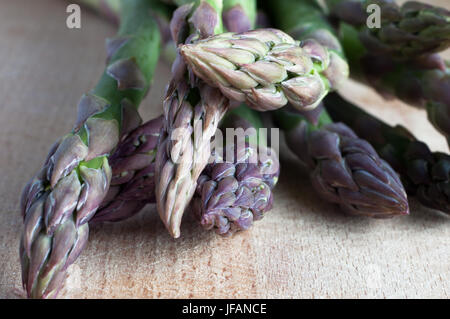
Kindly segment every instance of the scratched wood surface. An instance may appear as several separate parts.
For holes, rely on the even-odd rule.
[[[313,191],[305,173],[292,155],[282,147],[282,174],[275,192],[274,209],[250,231],[225,239],[204,231],[190,218],[184,220],[181,239],[173,240],[166,232],[152,205],[134,218],[121,223],[104,225],[92,228],[87,248],[70,270],[60,298],[266,298],[361,298],[374,297],[385,298],[402,297],[449,298],[450,291],[450,218],[435,211],[422,208],[414,199],[410,200],[411,216],[388,220],[376,220],[345,216],[335,207],[320,200]],[[70,30],[65,27],[65,3],[59,0],[23,1],[0,0],[0,177],[0,298],[22,298],[18,246],[22,223],[18,208],[18,199],[22,186],[38,169],[55,139],[69,131],[73,123],[79,97],[94,85],[104,66],[104,38],[114,34],[114,27],[88,12],[83,12],[81,30]],[[350,81],[342,90],[346,96],[363,104],[365,108],[389,122],[404,124],[429,144],[433,150],[448,151],[445,141],[426,120],[425,112],[395,101],[386,102],[370,89]],[[142,115],[146,120],[161,112],[161,96],[169,74],[169,66],[160,63],[151,93],[142,106]],[[449,5],[446,0],[431,2]]]

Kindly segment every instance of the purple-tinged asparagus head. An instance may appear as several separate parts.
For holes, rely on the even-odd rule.
[[[364,140],[358,138],[352,130],[342,123],[332,123],[324,125],[317,129],[309,130],[307,121],[303,121],[293,129],[286,132],[287,143],[290,148],[311,170],[310,176],[313,186],[322,198],[328,201],[339,204],[344,210],[352,214],[361,215],[378,218],[386,218],[401,215],[409,214],[407,198],[404,188],[397,174],[385,161],[381,159],[370,144]]]
[[[398,172],[409,196],[416,196],[423,205],[450,214],[450,155],[438,152],[432,152],[425,143],[418,140],[403,126],[391,126],[343,98],[335,93],[331,93],[325,100],[325,105],[332,118],[337,121],[341,121],[350,126],[358,136],[367,140],[377,151],[379,155],[391,165],[394,170]]]
[[[227,150],[223,150],[224,154],[216,154],[215,161],[206,167],[199,179],[195,195],[190,206],[200,220],[202,226],[208,229],[215,229],[218,234],[225,235],[230,235],[237,231],[246,230],[251,227],[254,221],[259,220],[272,208],[273,201],[272,188],[276,185],[279,174],[279,164],[277,155],[270,149],[264,149],[265,155],[256,161],[250,160],[257,150],[250,146],[241,148],[235,144],[227,146]],[[233,160],[227,161],[227,154],[233,154]]]

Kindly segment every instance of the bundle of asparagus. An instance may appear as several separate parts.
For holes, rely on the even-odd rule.
[[[331,92],[340,88],[350,72],[385,93],[391,93],[412,104],[427,107],[429,119],[449,139],[450,133],[449,71],[446,62],[436,54],[450,45],[450,14],[444,9],[413,2],[399,6],[390,0],[326,0],[327,12],[314,0],[271,0],[260,4],[276,28],[254,29],[257,8],[255,0],[80,0],[120,25],[117,37],[107,40],[108,63],[104,74],[95,88],[81,98],[75,128],[52,147],[42,169],[26,186],[21,200],[24,224],[20,247],[23,284],[30,298],[55,298],[62,285],[67,268],[75,261],[87,242],[89,224],[121,221],[135,215],[147,204],[155,204],[162,221],[173,237],[179,237],[181,220],[185,211],[192,213],[204,227],[228,236],[238,231],[246,230],[272,208],[280,169],[277,153],[266,143],[260,111],[268,111],[285,134],[288,146],[308,169],[311,183],[320,196],[351,214],[380,218],[409,215],[409,208],[406,193],[416,196],[425,206],[450,213],[450,156],[443,153],[434,153],[403,128],[391,127]],[[176,43],[178,47],[175,57],[167,49],[163,52],[173,60],[172,75],[164,96],[162,115],[143,124],[136,109],[148,90],[162,43]],[[380,29],[372,30],[366,26],[366,7],[371,4],[380,5],[382,18]],[[219,133],[226,129],[237,129],[254,132],[243,137],[222,140]]]

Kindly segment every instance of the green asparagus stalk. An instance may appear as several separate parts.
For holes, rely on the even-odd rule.
[[[179,55],[172,66],[173,77],[167,89],[164,101],[164,117],[165,121],[162,135],[159,142],[155,166],[156,170],[156,194],[158,213],[172,236],[176,238],[180,236],[180,224],[185,209],[194,195],[197,179],[208,162],[210,141],[227,109],[230,102],[217,90],[206,85],[187,72],[186,66]],[[199,0],[191,2],[180,7],[175,11],[171,23],[172,37],[179,43],[189,43],[195,40],[222,33],[222,1],[216,0]]]
[[[174,41],[172,40],[169,26],[170,18],[169,14],[170,12],[170,7],[162,4],[159,4],[153,8],[152,14],[158,25],[160,30],[160,34],[162,44],[161,48],[162,58],[167,62],[172,63],[176,55],[176,49]],[[105,18],[113,24],[118,26],[119,22],[121,6],[120,3],[123,0],[77,0],[76,2],[90,9]]]
[[[418,140],[405,128],[401,126],[392,127],[344,99],[337,94],[330,94],[325,100],[324,104],[334,120],[341,121],[348,125],[362,138],[366,139],[389,164],[399,173],[408,194],[416,196],[423,205],[450,214],[450,155],[439,152],[431,152],[425,143]]]
[[[395,96],[412,105],[426,108],[429,120],[441,134],[445,136],[450,146],[450,63],[443,60],[437,56],[432,55],[418,59],[400,63],[386,56],[377,56],[369,53],[359,40],[357,30],[348,24],[340,23],[340,39],[351,64],[352,75],[371,85],[385,96]]]
[[[391,0],[326,0],[330,13],[345,22],[353,24],[358,30],[360,40],[369,52],[375,55],[383,55],[402,60],[415,58],[422,55],[443,51],[450,46],[450,10],[414,1],[409,1],[400,6]],[[366,8],[374,3],[380,7],[381,28],[368,28],[366,21],[369,13],[366,13]]]
[[[73,131],[61,138],[51,150],[42,169],[27,185],[24,189],[21,202],[24,219],[24,229],[20,246],[23,285],[29,297],[38,298],[48,298],[56,296],[63,282],[67,268],[74,262],[85,246],[88,236],[88,222],[92,217],[108,191],[111,178],[109,155],[116,146],[122,136],[141,123],[136,109],[148,90],[158,58],[160,41],[158,28],[150,12],[159,5],[157,1],[139,0],[121,1],[121,24],[117,37],[107,40],[108,61],[105,72],[94,89],[82,97],[78,106],[78,117]]]
[[[390,165],[380,158],[371,145],[366,141],[361,139],[348,127],[342,123],[333,123],[324,109],[321,114],[317,125],[313,125],[297,113],[283,109],[275,112],[275,117],[281,128],[285,131],[286,141],[289,147],[298,157],[303,164],[307,166],[310,171],[310,179],[314,188],[323,199],[330,202],[339,204],[342,209],[351,214],[360,215],[377,218],[387,218],[395,216],[404,215],[409,213],[407,198],[404,188],[397,175]]]
[[[349,69],[347,61],[341,45],[335,33],[334,29],[329,23],[321,8],[318,4],[316,0],[273,0],[264,2],[269,13],[270,13],[275,26],[283,30],[289,34],[295,39],[303,41],[316,41],[328,49],[330,62],[327,68],[323,70],[322,75],[328,79],[330,88],[335,89],[339,87],[340,83],[348,77],[349,73]]]

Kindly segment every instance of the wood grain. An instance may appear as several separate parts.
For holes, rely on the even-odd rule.
[[[311,185],[301,167],[283,145],[282,150],[282,174],[275,193],[275,208],[250,231],[225,239],[204,231],[190,218],[184,220],[181,239],[171,239],[158,218],[154,207],[150,206],[133,219],[115,225],[103,225],[92,229],[87,249],[71,268],[60,298],[226,298],[230,297],[253,298],[404,298],[450,298],[450,218],[435,211],[424,209],[411,198],[411,216],[381,221],[342,215],[337,208],[320,200],[311,189]],[[79,97],[94,85],[104,66],[104,38],[114,34],[114,29],[104,21],[84,11],[81,30],[70,30],[65,27],[65,3],[59,0],[17,1],[0,0],[0,138],[0,265],[0,298],[22,298],[18,246],[22,223],[18,207],[18,199],[22,186],[39,168],[51,144],[59,136],[69,131],[72,125]],[[401,123],[430,144],[433,149],[448,151],[444,140],[427,121],[425,113],[397,101],[386,102],[370,89],[350,81],[343,89],[343,94],[363,104],[365,108],[392,123]],[[160,113],[162,92],[169,75],[169,67],[161,63],[158,68],[155,84],[141,109],[143,117],[147,119]],[[445,0],[428,2],[448,4]]]

